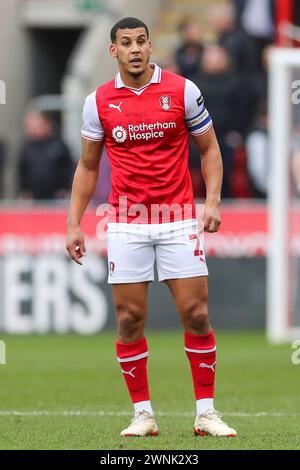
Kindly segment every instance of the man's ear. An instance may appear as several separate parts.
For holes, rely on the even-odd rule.
[[[149,44],[150,54],[151,56],[152,50],[152,44],[150,40],[149,39]]]
[[[117,52],[116,47],[114,43],[113,42],[110,46],[109,51],[111,56],[113,57],[117,57]]]

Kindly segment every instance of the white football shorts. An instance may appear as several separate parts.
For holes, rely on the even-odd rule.
[[[203,236],[199,232],[198,222],[193,219],[159,224],[108,223],[107,236],[108,264],[108,283],[112,284],[154,281],[154,264],[156,263],[159,281],[208,275],[203,243]]]

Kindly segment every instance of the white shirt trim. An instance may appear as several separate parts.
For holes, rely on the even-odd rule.
[[[156,84],[161,82],[161,68],[157,65],[153,63],[149,64],[154,68],[154,71],[152,76],[150,82],[142,87],[138,88],[137,88],[126,86],[122,80],[120,72],[118,72],[115,78],[115,88],[119,89],[122,88],[127,88],[139,95],[151,84],[156,83]]]

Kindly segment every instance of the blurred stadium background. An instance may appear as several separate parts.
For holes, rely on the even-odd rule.
[[[13,376],[23,369],[22,354],[35,362],[36,352],[50,345],[33,334],[64,334],[57,348],[67,357],[76,346],[85,350],[87,362],[95,359],[95,352],[90,355],[85,343],[75,340],[72,347],[70,334],[93,335],[112,340],[115,322],[111,291],[107,283],[106,251],[103,220],[96,212],[98,205],[107,201],[110,183],[109,165],[105,154],[102,159],[98,187],[82,224],[87,238],[88,255],[83,268],[71,263],[65,252],[65,227],[72,176],[80,151],[81,110],[85,96],[116,74],[116,67],[108,52],[110,26],[122,16],[136,16],[149,24],[153,46],[153,62],[194,80],[202,91],[214,121],[224,160],[222,227],[219,233],[205,236],[210,276],[210,308],[211,322],[228,348],[227,362],[233,355],[230,344],[246,362],[247,348],[257,347],[263,357],[252,357],[262,377],[259,361],[268,354],[268,370],[273,367],[274,385],[276,380],[276,367],[272,360],[289,365],[286,383],[295,379],[296,368],[290,364],[291,346],[276,351],[265,344],[263,338],[268,328],[268,339],[274,342],[287,341],[290,324],[300,327],[299,262],[300,247],[299,220],[300,171],[300,109],[296,102],[285,112],[267,103],[270,87],[287,105],[291,102],[292,87],[300,76],[300,48],[300,3],[296,0],[153,0],[146,2],[131,0],[1,0],[0,5],[0,335],[7,345],[7,367],[0,370],[9,381],[10,402],[3,390],[2,409],[33,409],[66,404],[53,393],[48,401],[22,401],[21,396],[10,391],[23,385]],[[160,330],[162,340],[181,328],[169,293],[164,286],[154,284],[150,290],[148,326],[152,332]],[[280,49],[293,49],[296,54],[292,69],[292,77],[287,89],[281,89],[270,76],[272,58],[276,68],[276,52]],[[283,183],[278,175],[272,179],[272,151],[277,135],[286,146],[287,166]],[[195,195],[200,204],[203,196],[199,157],[191,143],[190,165]],[[277,200],[279,213],[289,212],[285,238],[276,232],[276,188],[283,186],[284,206]],[[50,353],[45,360],[51,373],[45,376],[44,389],[56,376]],[[272,320],[272,307],[282,299],[283,311]],[[14,420],[5,446],[14,446]],[[113,343],[105,352],[109,364],[113,364]],[[287,123],[288,135],[280,135],[281,121]],[[117,385],[121,379],[114,370],[105,376],[115,379]],[[271,411],[275,411],[283,404],[278,396]],[[286,279],[284,291],[274,287]],[[282,279],[272,279],[272,273],[279,271]],[[232,402],[232,410],[241,410],[238,402]],[[287,413],[296,408],[291,402],[285,409]],[[100,341],[92,343],[103,354]],[[278,117],[276,123],[270,113],[271,108]],[[280,71],[289,69],[283,60]],[[14,360],[9,372],[9,354]],[[40,374],[43,366],[41,361],[36,369]],[[32,397],[38,397],[38,384]],[[243,412],[250,401],[241,405]],[[281,259],[276,259],[276,252],[281,253]],[[18,334],[31,336],[19,339]],[[98,402],[95,396],[90,405]]]

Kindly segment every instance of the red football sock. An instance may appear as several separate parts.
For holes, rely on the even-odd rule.
[[[216,345],[213,330],[211,330],[209,334],[205,335],[192,334],[185,331],[185,350],[190,363],[194,386],[196,400],[207,398],[214,398],[214,392],[215,371],[216,359]]]
[[[146,339],[145,337],[135,342],[128,344],[123,344],[116,340],[116,346],[117,358],[120,364],[123,375],[130,395],[133,403],[150,400],[147,373],[147,368],[148,348]]]

